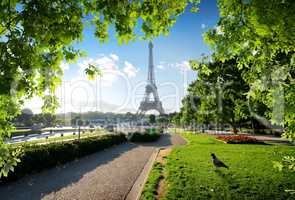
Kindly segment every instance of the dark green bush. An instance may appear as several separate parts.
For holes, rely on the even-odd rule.
[[[150,129],[146,129],[144,133],[139,132],[135,132],[131,134],[130,141],[133,142],[151,142],[155,141],[159,139],[161,135],[159,130],[152,128]]]
[[[0,178],[0,183],[4,183],[10,181],[12,181],[31,173],[38,172],[44,169],[48,168],[74,160],[77,158],[102,150],[108,147],[122,143],[126,141],[125,135],[121,134],[114,135],[105,135],[97,137],[84,138],[79,141],[70,141],[62,143],[54,143],[43,145],[23,145],[23,154],[21,157],[21,162],[15,167],[14,172],[9,172],[8,176]]]
[[[162,134],[164,132],[163,128],[147,128],[146,130],[145,128],[145,133],[154,134]]]

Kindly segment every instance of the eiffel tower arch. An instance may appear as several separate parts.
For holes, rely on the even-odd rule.
[[[153,46],[152,42],[149,42],[149,60],[148,73],[147,84],[145,88],[145,92],[144,97],[140,104],[137,114],[142,115],[146,113],[147,111],[152,110],[157,110],[160,114],[164,114],[164,110],[162,104],[162,103],[159,98],[159,97],[155,80],[154,66],[153,61]],[[152,96],[153,98],[150,97]]]

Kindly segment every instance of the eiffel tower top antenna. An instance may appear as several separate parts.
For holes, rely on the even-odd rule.
[[[149,43],[149,58],[148,73],[148,83],[151,84],[155,84],[154,66],[153,61],[153,45],[151,41]]]

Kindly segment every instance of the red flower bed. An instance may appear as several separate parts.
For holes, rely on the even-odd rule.
[[[220,140],[224,141],[229,144],[260,144],[264,142],[259,141],[256,139],[255,138],[243,135],[234,135],[232,136],[218,136],[217,139]]]

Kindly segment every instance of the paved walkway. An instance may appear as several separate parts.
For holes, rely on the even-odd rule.
[[[73,162],[67,164],[63,166],[43,171],[40,173],[26,177],[18,181],[0,187],[0,198],[7,200],[36,200],[42,199],[47,200],[51,199],[66,200],[119,200],[124,199],[133,185],[148,160],[157,147],[162,147],[174,145],[181,145],[186,143],[184,139],[177,135],[163,135],[160,140],[154,143],[144,144],[135,144],[127,143],[110,148]]]
[[[289,140],[285,138],[277,137],[269,135],[249,135],[252,137],[256,138],[258,140],[266,142],[266,143],[275,144],[280,145],[278,144],[287,145],[294,145]]]

